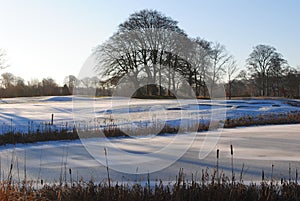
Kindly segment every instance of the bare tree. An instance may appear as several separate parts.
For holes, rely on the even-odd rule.
[[[5,68],[8,67],[6,59],[6,52],[2,49],[0,49],[0,70]],[[0,93],[0,100],[2,96],[2,93]],[[2,86],[3,84],[3,79],[2,80]],[[3,78],[3,76],[1,77]]]
[[[228,53],[224,45],[219,44],[221,43],[215,42],[212,47],[212,50],[210,54],[211,60],[211,65],[209,71],[210,84],[208,82],[210,95],[212,98],[215,94],[214,93],[214,88],[216,88],[222,78],[225,73],[225,67],[232,58],[232,56],[228,54]]]
[[[98,77],[96,76],[92,76],[94,77],[85,77],[79,80],[77,80],[77,84],[79,87],[90,88],[96,88],[100,86],[100,81]]]
[[[197,67],[196,75],[195,73],[196,91],[197,95],[201,95],[201,91],[204,98],[205,96],[206,98],[207,84],[206,82],[208,74],[208,71],[211,65],[210,55],[212,51],[212,46],[211,48],[212,43],[203,39],[200,39],[199,37],[194,40],[194,41],[197,45],[196,47],[196,51],[198,54],[196,58],[198,61],[196,65]],[[202,87],[202,91],[201,89]],[[197,92],[198,90],[198,94]]]
[[[175,33],[184,37],[187,37],[182,30],[177,25],[178,22],[154,10],[142,10],[131,15],[128,20],[119,25],[118,32],[111,37],[106,43],[97,47],[94,52],[98,60],[98,64],[96,68],[100,71],[99,67],[104,67],[101,72],[106,78],[117,77],[122,78],[125,74],[130,79],[137,90],[140,86],[140,80],[145,80],[149,83],[159,85],[153,88],[147,87],[146,92],[151,95],[154,89],[158,95],[162,95],[162,90],[161,86],[163,81],[169,78],[169,83],[172,76],[164,74],[167,72],[166,66],[171,68],[171,62],[174,64],[170,59],[175,57],[170,57],[170,53],[174,54],[179,51],[180,45],[176,45],[181,39],[176,38]],[[169,65],[165,65],[167,60]]]
[[[58,86],[56,82],[51,78],[45,78],[42,80],[42,84],[43,94],[46,95],[51,96],[55,94],[56,94],[56,93]]]
[[[208,70],[211,65],[210,55],[211,53],[211,49],[210,42],[206,41],[205,40],[198,37],[199,38],[193,39],[189,39],[184,43],[186,48],[183,52],[183,56],[184,56],[183,60],[181,60],[181,64],[177,70],[178,71],[185,77],[190,86],[193,86],[193,88],[197,96],[201,95],[205,96],[206,89],[206,85],[205,81],[208,76]],[[202,95],[201,92],[201,87],[202,89]]]
[[[113,77],[122,77],[125,75],[129,75],[129,77],[135,86],[138,87],[138,75],[140,72],[139,64],[140,64],[138,52],[131,46],[135,46],[134,45],[131,40],[128,40],[127,34],[115,34],[105,43],[99,46],[93,51],[96,56],[98,61],[96,68],[100,75],[101,73],[102,78],[109,79]]]
[[[232,56],[232,58],[225,67],[226,74],[227,78],[227,82],[228,88],[227,87],[228,93],[228,98],[231,99],[232,93],[232,84],[234,81],[237,75],[238,71],[238,67],[235,60],[233,58]]]
[[[14,86],[16,77],[11,73],[5,73],[1,74],[1,76],[2,86],[7,89],[13,86]]]
[[[285,59],[283,59],[282,55],[278,53],[274,47],[266,45],[258,45],[253,48],[253,50],[247,60],[247,65],[248,69],[251,73],[254,79],[256,79],[257,87],[260,91],[260,95],[264,96],[268,96],[269,94],[269,78],[272,73],[278,73],[281,71],[279,70],[283,68],[283,65],[287,63]]]
[[[79,84],[79,80],[73,75],[69,75],[65,77],[64,80],[64,84],[68,86],[69,90],[69,91],[72,95],[74,87],[78,85]]]
[[[294,97],[299,98],[300,96],[300,90],[299,86],[300,80],[300,68],[298,67],[294,68],[289,66],[284,69],[283,76],[281,76],[281,78],[280,82],[282,85],[280,89],[280,93],[279,95],[287,97]]]

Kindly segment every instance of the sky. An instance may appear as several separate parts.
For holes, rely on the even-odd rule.
[[[78,75],[84,63],[91,53],[93,48],[105,41],[116,32],[118,25],[128,19],[129,15],[143,9],[155,9],[179,22],[179,26],[191,37],[200,37],[213,42],[219,42],[225,46],[229,53],[233,55],[241,69],[245,67],[245,61],[255,45],[262,44],[271,45],[294,67],[300,66],[300,11],[300,1],[296,0],[204,0],[185,1],[159,0],[121,1],[111,0],[107,1],[93,0],[0,0],[0,48],[6,50],[9,68],[0,70],[0,74],[10,72],[27,80],[52,77],[57,83],[62,84],[64,79],[67,75]]]

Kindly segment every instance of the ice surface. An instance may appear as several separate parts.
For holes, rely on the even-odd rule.
[[[184,168],[187,178],[190,178],[192,173],[198,175],[199,180],[201,177],[201,170],[208,168],[211,174],[216,164],[216,150],[220,149],[220,157],[219,164],[220,170],[224,171],[228,176],[231,176],[231,163],[230,146],[232,143],[234,150],[234,170],[238,180],[240,174],[243,162],[245,166],[243,180],[246,181],[259,181],[261,177],[261,170],[265,171],[266,178],[270,178],[271,174],[271,167],[274,163],[274,178],[280,179],[283,178],[288,179],[288,171],[290,163],[294,175],[295,169],[300,167],[300,158],[298,154],[300,149],[300,138],[299,125],[277,125],[273,126],[265,126],[229,129],[224,129],[216,145],[211,153],[205,159],[198,159],[199,151],[204,139],[203,133],[198,133],[193,143],[185,154],[171,165],[166,168],[150,174],[152,180],[160,178],[166,181],[174,180],[180,168]],[[80,140],[70,141],[46,142],[22,145],[22,144],[3,146],[0,149],[1,158],[2,178],[6,178],[9,170],[10,164],[13,158],[14,167],[13,172],[15,179],[18,175],[22,179],[24,175],[24,163],[26,157],[27,178],[35,180],[42,178],[46,181],[51,182],[57,181],[63,175],[65,170],[72,169],[74,179],[83,177],[86,181],[92,177],[100,182],[106,178],[106,166],[95,160],[85,149]],[[109,164],[116,161],[122,166],[133,165],[122,159],[123,157],[114,153],[111,148],[114,146],[129,152],[138,157],[153,151],[166,145],[173,139],[171,134],[164,136],[153,136],[152,139],[142,137],[138,138],[117,138],[111,139],[111,147],[107,147]],[[111,168],[111,175],[114,180],[131,179],[131,181],[137,179],[146,178],[146,174],[138,175],[131,175],[124,173],[115,171]],[[181,140],[182,144],[189,143],[191,134],[186,134],[181,136]],[[89,139],[88,143],[91,145],[104,139]],[[170,153],[163,153],[158,157],[171,157]],[[139,173],[138,167],[131,167]],[[210,136],[214,136],[214,132],[210,132]],[[104,151],[98,154],[104,155]],[[66,179],[69,181],[69,174]]]

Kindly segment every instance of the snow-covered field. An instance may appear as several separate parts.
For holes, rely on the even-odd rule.
[[[37,180],[43,178],[47,183],[59,180],[60,176],[69,180],[68,168],[71,168],[73,180],[83,177],[85,181],[92,177],[98,181],[105,181],[106,173],[104,147],[107,149],[111,178],[118,180],[146,180],[146,174],[135,175],[130,173],[143,173],[148,172],[145,168],[148,162],[151,180],[160,179],[167,181],[173,181],[180,168],[184,168],[187,178],[190,178],[192,173],[200,180],[202,169],[210,168],[208,171],[212,173],[216,163],[216,149],[220,150],[219,168],[226,171],[226,175],[231,176],[231,165],[230,144],[234,146],[234,169],[238,180],[244,162],[244,180],[260,180],[262,168],[264,169],[266,177],[270,177],[272,164],[274,164],[274,178],[289,178],[289,163],[291,167],[291,173],[294,178],[296,168],[300,168],[300,158],[298,154],[300,150],[300,140],[299,125],[278,125],[274,126],[266,126],[230,129],[198,133],[194,132],[176,135],[152,135],[144,137],[107,139],[101,138],[71,141],[47,142],[23,145],[9,145],[0,147],[1,165],[1,178],[7,178],[11,162],[13,162],[13,175],[16,179],[24,177],[24,167],[26,167],[27,178]],[[135,124],[144,127],[153,124],[159,125],[164,123],[176,125],[185,124],[199,119],[204,121],[216,118],[219,120],[225,117],[234,118],[247,115],[254,116],[262,114],[275,114],[300,111],[299,101],[289,100],[235,100],[229,101],[219,100],[215,101],[203,100],[132,100],[103,98],[76,98],[76,102],[72,102],[72,97],[42,97],[38,98],[20,98],[0,100],[0,132],[4,133],[11,130],[27,133],[28,127],[43,125],[51,120],[51,114],[54,114],[54,127],[73,125],[73,120],[95,119],[100,126],[110,119],[121,125]]]
[[[293,112],[300,111],[300,102],[286,99],[270,100],[248,99],[250,100],[232,100],[228,101],[222,100],[149,100],[116,98],[82,98],[67,96],[65,97],[49,97],[27,98],[18,98],[4,99],[0,100],[0,134],[12,131],[26,133],[31,130],[34,131],[39,128],[42,129],[45,124],[51,122],[51,115],[54,114],[54,128],[59,129],[67,126],[71,131],[75,118],[78,127],[83,126],[90,120],[89,126],[104,126],[110,123],[109,121],[113,119],[113,123],[120,126],[139,127],[150,127],[154,125],[160,128],[165,124],[174,126],[191,124],[195,121],[222,120],[226,118],[237,118],[243,116],[255,116],[267,114],[275,115]]]

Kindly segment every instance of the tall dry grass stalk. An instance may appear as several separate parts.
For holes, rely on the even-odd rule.
[[[108,184],[109,188],[111,187],[111,183],[109,170],[108,159],[108,154],[106,146],[104,149],[104,152],[106,160],[106,167],[108,180]]]

